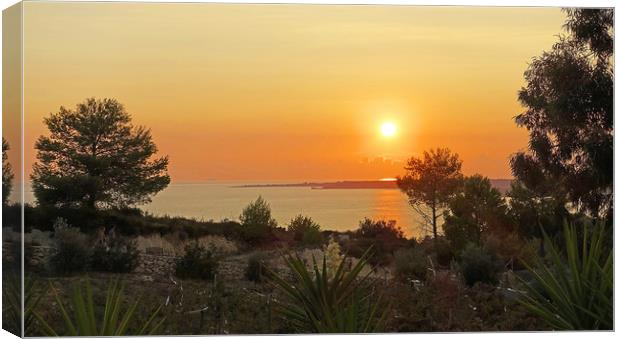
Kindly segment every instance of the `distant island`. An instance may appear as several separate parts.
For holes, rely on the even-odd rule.
[[[347,181],[325,182],[310,182],[294,183],[272,184],[253,184],[230,186],[234,188],[266,188],[289,187],[308,187],[312,189],[398,189],[397,185],[395,180],[368,180],[364,181]],[[503,194],[509,190],[512,179],[490,179],[492,186],[497,189]]]

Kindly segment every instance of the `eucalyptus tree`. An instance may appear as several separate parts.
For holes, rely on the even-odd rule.
[[[563,35],[550,49],[532,60],[524,75],[526,84],[519,92],[519,100],[526,110],[515,117],[516,123],[529,131],[529,149],[514,155],[511,160],[512,171],[516,178],[531,190],[543,186],[542,182],[554,183],[578,211],[584,212],[595,218],[611,217],[613,205],[613,90],[614,86],[613,59],[614,9],[568,9],[565,27],[568,34]]]

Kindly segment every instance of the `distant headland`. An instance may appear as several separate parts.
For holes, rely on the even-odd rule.
[[[395,180],[359,180],[357,181],[346,181],[324,182],[311,182],[268,184],[253,184],[230,186],[234,188],[266,188],[289,187],[308,187],[312,189],[398,189],[397,185]],[[512,179],[490,179],[492,186],[497,189],[503,194],[509,189]]]

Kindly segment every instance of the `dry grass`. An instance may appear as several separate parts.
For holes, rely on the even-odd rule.
[[[141,252],[145,252],[149,248],[160,248],[164,254],[174,256],[179,256],[183,255],[185,247],[189,242],[194,241],[193,239],[181,239],[175,234],[166,235],[162,237],[158,234],[153,235],[141,236],[136,237],[138,248]],[[232,254],[238,252],[238,247],[236,243],[221,236],[213,236],[204,236],[196,239],[202,246],[215,248],[220,254]]]

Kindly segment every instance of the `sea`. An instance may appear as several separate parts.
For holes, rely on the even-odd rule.
[[[238,220],[243,208],[260,196],[270,204],[273,216],[280,226],[285,227],[293,217],[300,214],[310,217],[317,222],[326,230],[344,231],[357,229],[360,221],[365,218],[391,220],[395,220],[406,236],[419,238],[427,235],[421,226],[422,218],[416,214],[408,203],[406,195],[397,189],[314,189],[310,187],[238,187],[240,186],[258,184],[254,182],[230,182],[215,181],[198,183],[173,183],[153,197],[151,203],[140,206],[141,209],[154,215],[178,216],[217,221],[225,219]],[[32,192],[26,187],[25,201],[30,202],[35,201]],[[262,182],[259,184],[282,184],[282,182]]]

